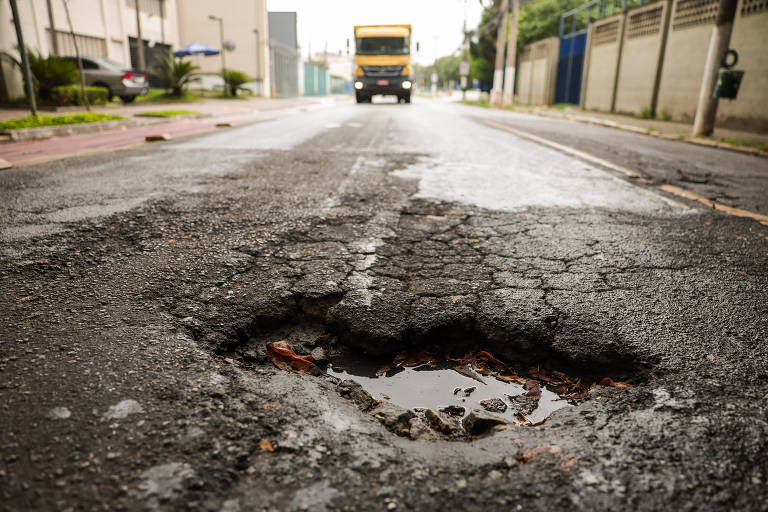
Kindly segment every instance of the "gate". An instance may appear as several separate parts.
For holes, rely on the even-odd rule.
[[[561,38],[557,74],[555,99],[555,103],[579,104],[580,100],[585,52],[587,35],[587,31],[581,31]]]
[[[618,10],[625,12],[627,8],[636,5],[642,5],[649,0],[589,0],[588,2],[561,15],[559,32],[560,40],[560,50],[558,64],[555,97],[555,103],[580,104],[584,63],[587,35],[591,21],[596,20],[608,15],[609,9],[612,16]]]

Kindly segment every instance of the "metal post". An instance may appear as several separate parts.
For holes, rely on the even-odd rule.
[[[263,80],[262,75],[260,68],[261,61],[260,52],[260,40],[259,31],[257,27],[254,31],[256,38],[256,73],[255,80]]]
[[[707,136],[713,133],[718,104],[717,98],[712,97],[720,65],[729,46],[737,4],[737,0],[720,0],[718,12],[715,24],[713,28],[702,81],[692,134],[696,136]]]
[[[135,0],[136,17],[137,31],[137,71],[143,71],[146,66],[144,53],[143,40],[141,25],[140,13],[139,0]]]
[[[10,0],[10,4],[15,28],[17,36],[18,48],[22,62],[22,70],[24,78],[26,91],[31,111],[33,116],[37,116],[37,107],[27,53],[23,38],[22,30],[20,22],[16,0]]]
[[[56,32],[53,12],[52,5],[52,0],[46,0],[46,3],[48,15],[48,19],[51,32],[51,48],[53,56],[59,56],[58,38]]]

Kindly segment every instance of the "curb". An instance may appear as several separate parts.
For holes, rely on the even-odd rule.
[[[130,119],[126,120],[119,120],[68,125],[32,128],[2,131],[0,133],[9,136],[9,142],[21,142],[45,139],[56,137],[68,136],[106,131],[117,130],[150,124],[156,124],[151,122],[143,122]]]
[[[531,110],[526,112],[543,117],[573,121],[589,124],[604,126],[667,140],[674,140],[703,146],[712,147],[748,154],[754,156],[768,158],[768,152],[753,148],[749,148],[712,140],[693,137],[669,134],[654,130],[645,129],[640,127],[592,117],[585,117],[569,114],[557,114],[550,112]]]

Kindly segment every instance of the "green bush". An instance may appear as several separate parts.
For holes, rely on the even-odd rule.
[[[180,57],[174,57],[172,52],[169,49],[168,53],[160,57],[158,63],[151,71],[165,84],[166,88],[171,89],[173,97],[180,97],[184,95],[185,89],[188,83],[193,77],[193,72],[199,69],[198,67]]]
[[[81,89],[79,85],[66,85],[52,88],[50,100],[51,104],[58,106],[83,105]],[[88,86],[86,89],[86,94],[89,104],[94,105],[103,105],[108,102],[109,92],[108,88],[93,86]]]
[[[242,85],[250,81],[249,77],[244,72],[233,70],[224,70],[221,75],[225,82],[227,90],[231,96],[236,96],[238,91]]]

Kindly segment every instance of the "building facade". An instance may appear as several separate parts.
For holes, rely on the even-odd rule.
[[[137,40],[140,25],[144,45],[145,69],[151,69],[159,55],[193,42],[200,42],[216,48],[221,48],[219,23],[208,18],[212,15],[223,19],[224,39],[234,42],[235,49],[226,53],[227,68],[244,72],[256,82],[256,91],[269,95],[269,60],[266,0],[228,0],[224,2],[211,2],[204,0],[77,0],[68,2],[76,40],[83,56],[104,57],[138,69]],[[74,45],[62,0],[17,0],[20,20],[26,47],[43,55],[74,55]],[[16,55],[17,38],[8,1],[0,1],[0,50]],[[20,74],[9,62],[1,62],[0,67],[0,98],[16,98],[24,95]],[[218,57],[191,57],[202,73],[219,73],[222,60]]]

